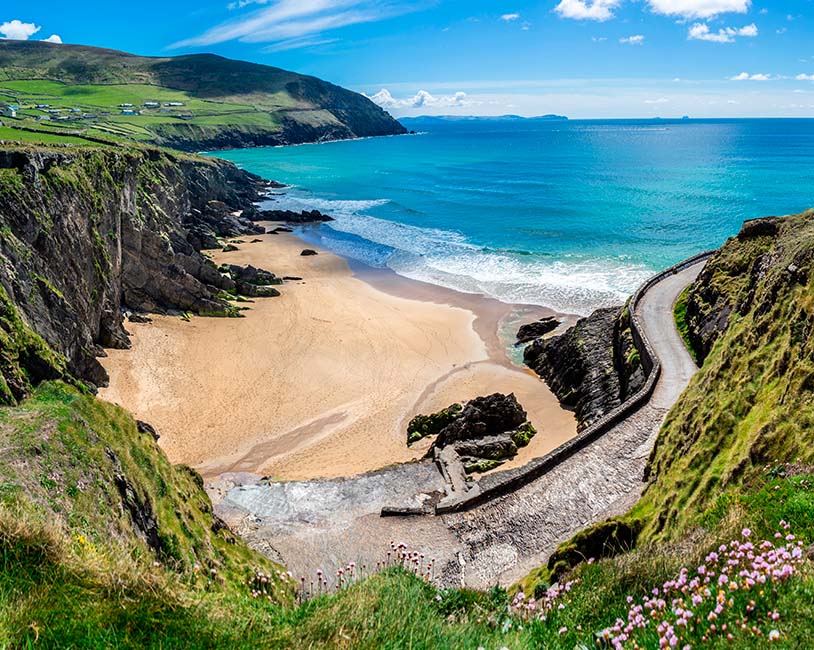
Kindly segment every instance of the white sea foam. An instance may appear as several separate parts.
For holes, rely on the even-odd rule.
[[[368,215],[366,212],[387,204],[388,200],[331,200],[296,194],[275,197],[274,207],[293,210],[318,209],[334,217],[335,221],[321,227],[318,242],[341,254],[369,264],[388,267],[403,276],[470,293],[481,293],[509,302],[544,305],[562,312],[585,315],[597,307],[621,304],[653,271],[644,265],[632,263],[622,257],[613,259],[593,259],[566,255],[558,259],[485,248],[469,242],[463,234],[453,231],[418,227]]]

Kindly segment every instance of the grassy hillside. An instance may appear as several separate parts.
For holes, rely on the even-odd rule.
[[[814,575],[796,540],[774,539],[775,530],[789,535],[782,521],[795,521],[794,531],[809,541],[814,533],[814,477],[773,478],[738,501],[722,505],[711,528],[677,544],[641,547],[634,553],[580,565],[563,583],[550,589],[540,586],[521,597],[497,588],[486,592],[440,588],[396,565],[303,602],[299,598],[299,579],[283,578],[280,569],[249,550],[211,517],[209,503],[194,471],[170,467],[149,434],[139,432],[133,419],[121,410],[58,382],[43,384],[27,402],[0,412],[0,648],[310,648],[513,649],[606,647],[596,641],[612,636],[616,621],[688,571],[692,579],[701,563],[712,569],[729,561],[705,559],[721,542],[766,543],[780,552],[763,548],[755,554],[757,582],[733,575],[737,590],[727,583],[725,605],[713,621],[707,616],[718,607],[718,586],[692,605],[697,621],[684,629],[676,625],[676,605],[653,613],[651,625],[631,632],[640,647],[658,647],[658,622],[672,623],[682,643],[715,648],[761,648],[769,635],[777,635],[773,648],[805,648],[814,616]],[[704,592],[666,588],[685,603]],[[271,578],[264,586],[257,581],[258,570]]]
[[[209,55],[193,55],[177,57],[143,57],[98,48],[27,41],[0,41],[0,102],[20,107],[15,117],[0,117],[6,128],[25,127],[56,133],[76,131],[190,150],[306,142],[318,140],[403,133],[404,129],[388,114],[365,97],[313,77],[305,76],[277,68]]]
[[[644,498],[633,513],[648,522],[644,534],[649,538],[675,538],[699,516],[727,495],[735,494],[765,472],[784,472],[784,462],[804,468],[814,461],[814,267],[814,211],[799,215],[748,224],[741,234],[729,241],[709,263],[689,292],[685,319],[691,344],[704,359],[703,367],[668,415],[649,463],[649,482]]]

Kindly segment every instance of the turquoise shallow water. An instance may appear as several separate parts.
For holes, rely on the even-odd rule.
[[[621,302],[652,272],[721,243],[736,232],[744,219],[772,214],[786,214],[814,207],[814,120],[721,120],[651,121],[471,122],[432,125],[417,135],[287,147],[238,150],[217,153],[252,172],[293,185],[283,196],[274,197],[274,207],[296,209],[317,208],[337,218],[335,222],[302,232],[303,237],[345,256],[407,276],[465,291],[484,293],[506,301],[546,305],[565,312],[586,313],[598,306]]]

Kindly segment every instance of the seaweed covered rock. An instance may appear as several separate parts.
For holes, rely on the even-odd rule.
[[[412,419],[408,425],[407,434],[408,438],[407,442],[408,446],[425,437],[439,434],[442,429],[448,425],[458,417],[463,409],[462,404],[456,403],[436,413],[429,415],[418,415]]]
[[[431,435],[437,436],[427,455],[449,446],[459,455],[468,473],[488,470],[515,456],[519,448],[526,445],[537,431],[527,419],[527,414],[517,401],[513,393],[508,395],[497,393],[488,396],[476,398],[464,404],[454,404],[432,415],[419,415],[408,424],[408,444]]]

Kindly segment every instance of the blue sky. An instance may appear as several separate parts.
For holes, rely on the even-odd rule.
[[[115,48],[149,56],[209,52],[301,71],[365,93],[398,116],[425,114],[523,114],[561,113],[574,117],[700,116],[814,116],[814,0],[365,0],[217,0],[39,1],[5,0],[0,8],[0,37],[56,40]]]

